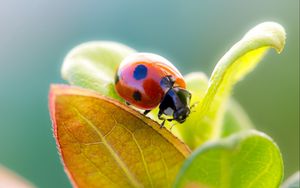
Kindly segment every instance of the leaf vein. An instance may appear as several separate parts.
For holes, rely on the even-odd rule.
[[[266,152],[269,153],[271,155],[268,161],[268,164],[266,168],[257,175],[254,179],[247,187],[249,187],[249,188],[253,186],[253,184],[257,182],[259,179],[260,178],[265,174],[269,172],[269,167],[270,169],[272,162],[273,164],[273,155],[271,150],[270,152]]]
[[[79,140],[75,137],[71,131],[64,125],[65,126],[62,126],[69,135],[79,143],[80,149],[81,152],[80,152],[86,160],[92,164],[95,168],[98,171],[96,172],[100,174],[99,175],[109,180],[112,184],[116,185],[114,181],[110,179],[107,175],[103,174],[97,165],[88,158],[84,152],[81,151],[83,151],[82,149],[82,145],[81,145]]]
[[[148,177],[149,181],[151,185],[152,188],[153,186],[153,182],[151,178],[147,163],[146,162],[144,155],[139,143],[137,141],[134,134],[126,127],[121,124],[118,124],[123,128],[129,133],[130,133],[140,153],[144,167]]]
[[[112,156],[119,166],[123,171],[129,180],[133,187],[141,187],[140,183],[138,181],[134,176],[128,169],[128,168],[124,162],[118,155],[112,147],[107,141],[104,136],[92,122],[85,117],[75,108],[74,108],[76,112],[91,128],[95,131],[102,141],[103,143],[106,147]]]

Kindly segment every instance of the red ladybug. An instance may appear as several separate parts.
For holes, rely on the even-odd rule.
[[[149,53],[135,53],[125,58],[121,63],[117,71],[115,79],[115,88],[117,92],[127,103],[144,110],[144,114],[146,114],[159,105],[159,109],[158,118],[163,120],[162,125],[163,126],[166,120],[170,121],[175,120],[180,123],[184,122],[190,113],[190,107],[189,105],[191,97],[191,93],[186,90],[186,84],[182,75],[168,60],[158,55]],[[161,116],[164,114],[171,117],[173,118],[167,119]]]

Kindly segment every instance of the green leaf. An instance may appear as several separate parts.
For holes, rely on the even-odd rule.
[[[116,93],[114,87],[114,78],[116,70],[121,61],[128,55],[135,52],[133,49],[120,43],[104,41],[95,41],[82,44],[76,47],[69,52],[64,61],[61,72],[63,78],[69,82],[70,84],[94,90],[102,94],[113,98],[120,99]]]
[[[187,85],[187,89],[193,94],[196,94],[196,97],[200,97],[200,98],[204,96],[206,90],[208,85],[208,79],[207,75],[201,72],[193,72],[184,76]],[[196,100],[198,99],[194,99],[193,98],[194,102],[200,102]]]
[[[278,147],[271,138],[264,134],[256,131],[248,131],[246,132],[240,133],[221,140],[205,144],[194,152],[185,162],[178,175],[174,185],[175,188],[187,187],[224,188],[277,188],[281,182],[283,174],[283,161]]]
[[[195,142],[195,139],[200,139],[196,141],[199,142],[203,142],[209,139],[210,139],[211,135],[206,133],[210,133],[210,128],[209,124],[202,124],[201,129],[197,129],[192,125],[197,125],[200,120],[198,114],[198,110],[194,111],[196,106],[199,105],[199,103],[202,99],[204,95],[208,85],[208,79],[206,75],[204,73],[200,72],[194,72],[189,74],[184,77],[187,85],[187,89],[191,92],[192,96],[191,101],[191,105],[194,105],[195,107],[191,108],[192,112],[184,124],[177,124],[171,130],[173,134],[174,134],[181,139],[187,144],[192,147]],[[165,123],[168,128],[173,122],[169,123]]]
[[[234,133],[242,131],[247,130],[254,128],[254,126],[253,124],[244,110],[236,101],[231,98],[231,100],[230,98],[226,107],[226,110],[224,119],[221,132],[221,137],[225,137],[229,136]]]
[[[226,106],[226,110],[221,132],[221,137],[225,137],[230,135],[236,132],[242,131],[250,129],[254,127],[252,123],[246,113],[243,109],[235,100],[231,98]],[[208,78],[204,73],[200,72],[192,72],[185,76],[185,80],[187,84],[187,88],[192,94],[192,98],[191,105],[197,105],[201,101],[204,95],[208,85]],[[172,130],[173,133],[180,138],[186,142],[184,143],[188,143],[192,144],[193,142],[191,135],[195,135],[203,139],[203,141],[210,139],[210,134],[205,135],[205,133],[210,132],[209,130],[205,130],[205,128],[209,128],[211,126],[202,124],[202,129],[188,129],[182,126],[190,126],[188,125],[176,125]],[[191,119],[196,120],[193,123],[189,122],[191,124],[197,123],[198,119],[192,116],[197,116],[197,111],[191,113]],[[153,117],[154,119],[156,114],[154,114]],[[198,130],[200,132],[194,132]]]
[[[180,136],[191,148],[195,148],[208,140],[220,138],[221,134],[226,106],[231,91],[234,85],[255,68],[258,63],[266,53],[269,48],[275,48],[279,54],[284,47],[285,41],[285,32],[283,27],[276,23],[270,22],[266,22],[256,26],[252,29],[238,42],[223,56],[217,64],[209,80],[207,89],[203,96],[192,96],[201,99],[200,103],[193,109],[197,112],[192,113],[183,125],[175,126],[177,132]]]
[[[250,129],[254,127],[251,121],[242,107],[235,100],[231,98],[226,106],[226,110],[221,132],[221,137],[225,137],[237,132],[246,130]],[[200,72],[194,72],[184,76],[187,84],[187,88],[192,94],[192,99],[191,104],[197,105],[202,99],[204,95],[208,85],[208,78],[204,73]],[[186,129],[180,125],[178,125],[172,129],[172,132],[183,140],[187,143],[191,143],[194,141],[188,139],[193,137],[190,135],[202,135],[198,137],[206,140],[210,138],[209,134],[205,136],[204,133],[209,132],[204,129],[210,126],[203,126],[202,129],[196,129],[194,130],[190,129]],[[195,116],[197,115],[197,112],[193,112]],[[180,129],[185,129],[185,131],[180,131]],[[196,121],[198,118],[192,118]],[[190,130],[192,132],[187,132],[186,130]],[[198,131],[200,132],[195,132],[195,130]]]
[[[283,28],[278,24],[270,22],[266,22],[255,27],[246,34],[243,39],[233,46],[223,57],[218,63],[209,81],[204,73],[194,73],[187,76],[186,79],[188,88],[193,94],[191,104],[198,103],[189,117],[184,124],[174,126],[172,132],[179,137],[192,148],[195,148],[208,140],[215,139],[230,134],[234,131],[247,127],[238,115],[234,114],[230,111],[226,113],[228,99],[233,86],[238,81],[253,69],[269,48],[274,48],[279,52],[283,49],[285,40],[285,33]],[[94,90],[102,94],[123,101],[116,93],[114,89],[114,75],[117,67],[124,57],[136,51],[119,43],[103,42],[91,42],[80,45],[72,50],[65,59],[62,69],[62,76],[71,84]],[[157,120],[157,108],[150,115],[152,118]],[[167,122],[166,127],[170,126]],[[223,122],[225,117],[225,124]]]
[[[299,188],[300,186],[300,180],[299,182],[300,177],[300,173],[299,171],[297,172],[290,177],[283,183],[282,188]]]

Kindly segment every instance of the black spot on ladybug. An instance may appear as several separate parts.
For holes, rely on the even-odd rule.
[[[119,76],[117,72],[115,75],[115,83],[116,85],[119,81]]]
[[[142,97],[140,92],[139,91],[135,91],[133,94],[133,97],[135,101],[141,101],[141,99]]]
[[[148,71],[146,66],[144,65],[138,65],[135,69],[133,73],[133,75],[136,80],[140,80],[146,78],[147,74],[147,70]]]

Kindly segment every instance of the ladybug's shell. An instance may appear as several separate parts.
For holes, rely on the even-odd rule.
[[[174,86],[179,87],[185,89],[186,85],[182,75],[180,73],[169,61],[162,57],[154,54],[146,53],[136,53],[125,58],[120,65],[117,72],[116,77],[115,84],[115,88],[118,94],[129,103],[134,106],[146,110],[150,110],[158,106],[161,102],[165,94],[170,87],[167,87],[166,84],[161,84],[161,80],[166,77],[170,75],[174,82]]]

